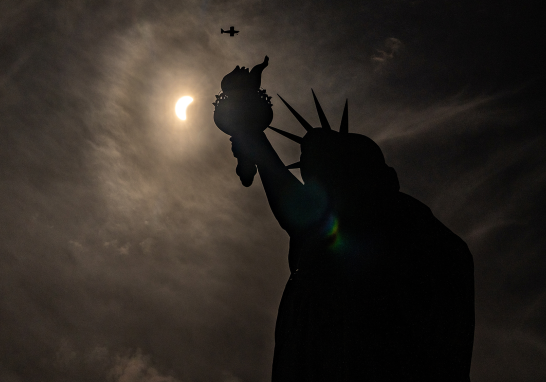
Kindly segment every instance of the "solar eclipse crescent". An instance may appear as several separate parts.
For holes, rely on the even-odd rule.
[[[193,98],[189,96],[184,96],[177,101],[175,108],[175,112],[178,117],[182,120],[186,120],[186,110],[189,105],[193,102]]]

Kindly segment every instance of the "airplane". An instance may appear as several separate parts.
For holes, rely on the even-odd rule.
[[[228,31],[224,31],[221,27],[221,34],[225,33],[229,33],[229,34],[232,38],[234,35],[239,33],[239,31],[234,30],[234,28],[232,25]]]

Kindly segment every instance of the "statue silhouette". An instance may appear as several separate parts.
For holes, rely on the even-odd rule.
[[[280,98],[307,131],[304,138],[270,127],[275,131],[301,144],[301,161],[287,167],[283,164],[263,132],[263,127],[244,127],[232,137],[234,155],[256,164],[272,211],[282,227],[290,235],[289,263],[291,274],[284,291],[279,309],[275,332],[275,345],[272,382],[393,381],[469,381],[474,329],[474,292],[472,256],[464,242],[435,218],[427,206],[400,191],[396,172],[388,166],[378,145],[366,136],[348,133],[348,106],[346,102],[339,132],[332,130],[313,91],[321,128],[314,128],[286,102]],[[287,168],[300,167],[303,185]],[[215,120],[223,118],[217,106]]]

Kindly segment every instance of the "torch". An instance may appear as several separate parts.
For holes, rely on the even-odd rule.
[[[262,72],[268,64],[268,57],[266,56],[262,64],[257,65],[250,69],[238,66],[230,73],[225,76],[221,83],[222,92],[216,96],[214,115],[214,122],[220,130],[236,139],[247,133],[266,130],[273,118],[272,105],[270,101],[271,97],[267,95],[265,89],[260,89]],[[239,155],[236,172],[245,188],[252,184],[256,171],[256,164],[250,159]]]

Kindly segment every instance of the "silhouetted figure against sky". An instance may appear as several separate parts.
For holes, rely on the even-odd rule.
[[[283,164],[261,129],[244,128],[245,133],[232,137],[234,155],[256,163],[271,208],[278,221],[290,236],[289,264],[291,275],[284,292],[277,317],[272,381],[276,382],[361,381],[468,381],[473,344],[474,310],[473,259],[465,243],[435,218],[427,206],[400,191],[396,171],[386,165],[380,147],[366,136],[348,133],[348,108],[346,103],[339,132],[332,130],[313,92],[321,128],[313,128],[283,100],[307,132],[303,138],[273,129],[301,144],[301,162],[287,167],[300,167],[304,185]]]
[[[231,37],[235,36],[234,35],[239,33],[239,31],[234,30],[234,28],[232,25],[229,30],[223,30],[221,27],[221,34],[227,33]]]
[[[214,121],[220,130],[236,138],[243,137],[258,131],[261,132],[267,128],[273,119],[272,105],[270,101],[271,97],[266,94],[264,90],[260,89],[262,72],[267,67],[269,58],[266,56],[262,64],[257,65],[249,72],[248,68],[236,66],[234,70],[225,76],[221,83],[222,93],[216,96],[216,101],[212,104],[215,106]],[[254,160],[247,158],[242,152],[238,158],[238,163],[236,171],[245,187],[250,186],[256,173],[256,165]]]

